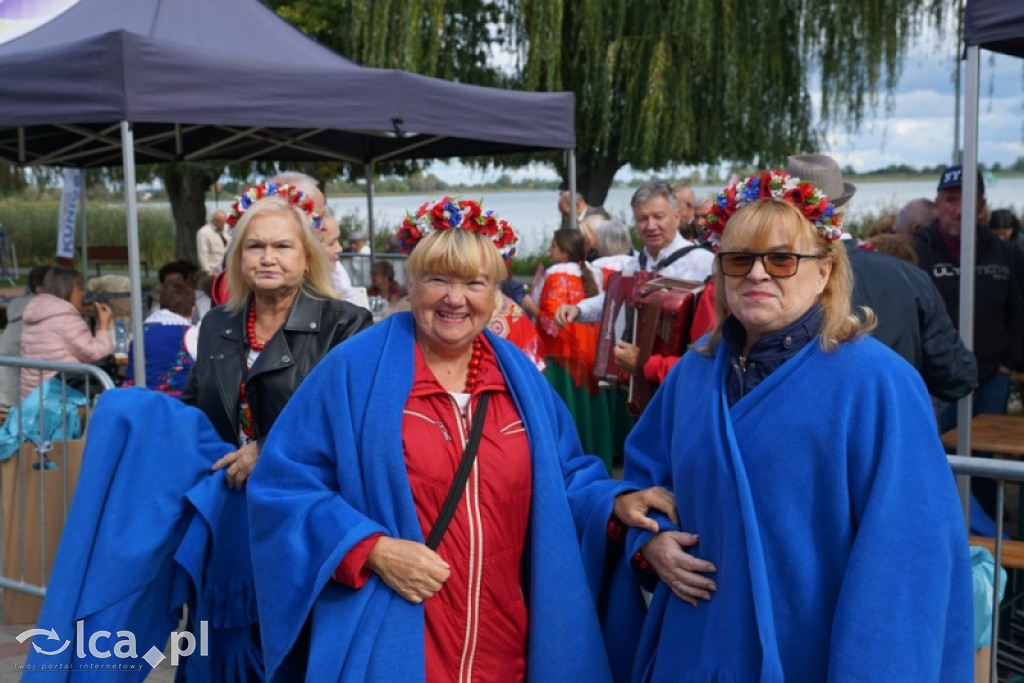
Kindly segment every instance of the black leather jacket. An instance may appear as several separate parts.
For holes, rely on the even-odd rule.
[[[878,323],[872,335],[902,356],[918,370],[931,394],[944,401],[955,401],[970,393],[977,385],[978,366],[974,356],[962,341],[948,315],[941,296],[924,271],[910,263],[884,254],[860,250],[850,240],[846,243],[854,278],[852,303],[856,311],[860,306],[868,306],[875,312]]]
[[[372,317],[369,311],[345,302],[311,298],[300,291],[283,326],[269,341],[257,359],[246,378],[248,398],[259,442],[263,441],[283,407],[302,381],[319,361],[336,345],[372,324]],[[245,326],[246,310],[232,314],[223,307],[216,307],[203,318],[199,335],[197,359],[190,372],[181,400],[202,410],[210,419],[223,440],[237,445],[239,441],[239,388],[245,374],[247,348],[245,344]]]

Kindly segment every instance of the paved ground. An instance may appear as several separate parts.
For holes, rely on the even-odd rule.
[[[22,671],[30,645],[29,641],[22,643],[17,642],[17,636],[24,631],[35,626],[31,624],[1,624],[0,629],[0,683],[15,683],[21,679]],[[164,659],[145,680],[155,683],[173,683],[175,669],[170,666],[169,659]],[[164,650],[165,657],[169,657],[169,650]],[[143,666],[148,666],[139,659]]]
[[[28,629],[34,628],[36,624],[12,624],[0,623],[0,683],[15,683],[21,679],[22,671],[30,644],[30,640],[20,644],[17,640],[17,636]],[[175,669],[170,666],[169,659],[165,659],[154,668],[146,680],[156,683],[173,683]],[[7,591],[0,589],[0,619],[2,619],[4,597]],[[165,649],[164,656],[169,657],[169,649]],[[148,666],[141,659],[137,660],[144,666]],[[64,637],[68,637],[63,634],[58,634]]]

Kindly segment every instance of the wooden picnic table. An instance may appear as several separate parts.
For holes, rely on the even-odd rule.
[[[1024,416],[1016,415],[981,414],[974,417],[971,422],[971,451],[984,451],[1017,459],[1024,458]],[[958,430],[954,428],[942,434],[942,443],[948,448],[956,448]]]

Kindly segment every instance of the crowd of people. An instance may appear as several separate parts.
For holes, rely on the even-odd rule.
[[[246,189],[229,211],[216,211],[196,235],[200,266],[167,265],[145,324],[146,386],[165,394],[175,410],[199,409],[218,444],[208,470],[248,510],[232,532],[246,547],[238,579],[253,590],[241,639],[249,654],[238,678],[372,680],[967,680],[973,665],[972,582],[963,514],[938,434],[955,424],[955,402],[973,391],[975,412],[1006,412],[1011,372],[1024,367],[1024,262],[1019,221],[1009,210],[988,211],[979,179],[975,348],[969,351],[957,333],[962,170],[952,166],[940,177],[935,201],[917,200],[861,240],[850,239],[842,220],[857,190],[825,154],[789,156],[784,168],[734,179],[712,198],[656,179],[641,184],[630,201],[634,229],[567,191],[557,198],[564,225],[552,234],[544,270],[527,293],[508,273],[518,240],[514,227],[477,202],[446,197],[410,212],[395,234],[407,257],[401,284],[390,261],[370,259],[369,291],[358,292],[342,263],[339,225],[313,178],[290,172]],[[96,302],[93,330],[82,318],[82,275],[56,266],[33,274],[0,345],[18,333],[21,356],[95,363],[113,352],[110,307]],[[702,285],[682,348],[642,356],[635,335],[643,319],[626,315],[614,327],[613,352],[620,378],[610,382],[594,373],[610,281],[633,272]],[[636,420],[627,414],[626,384],[638,376],[658,388]],[[991,490],[978,484],[973,491],[989,514],[997,514]],[[365,294],[387,301],[387,316],[370,315]],[[365,234],[346,237],[354,251],[364,249]],[[23,373],[20,398],[35,388]],[[213,307],[197,311],[203,290]]]

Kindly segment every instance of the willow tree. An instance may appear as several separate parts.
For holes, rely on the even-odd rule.
[[[266,4],[305,33],[342,54],[365,66],[406,70],[429,76],[478,85],[498,85],[501,79],[499,72],[491,65],[490,48],[500,40],[499,27],[503,24],[501,8],[488,0],[265,0]]]
[[[732,162],[777,165],[790,153],[818,150],[825,129],[838,123],[854,130],[897,81],[904,52],[929,19],[938,27],[943,9],[941,0],[777,0],[770,2],[720,0],[268,0],[280,14],[323,43],[365,65],[401,69],[474,84],[504,85],[542,91],[572,90],[576,95],[577,185],[592,203],[602,203],[616,171],[627,164],[641,171],[670,165]],[[554,161],[564,180],[568,172],[562,159]]]
[[[905,50],[927,22],[940,23],[942,6],[938,0],[782,0],[771,2],[740,0],[508,0],[504,5],[517,58],[518,85],[533,90],[572,90],[576,96],[578,186],[595,204],[603,201],[615,172],[626,163],[637,169],[656,169],[671,164],[694,164],[726,161],[775,165],[794,152],[818,150],[824,129],[836,123],[855,130],[867,113],[879,104],[879,93],[892,93]],[[819,87],[822,96],[815,105],[811,93]]]

